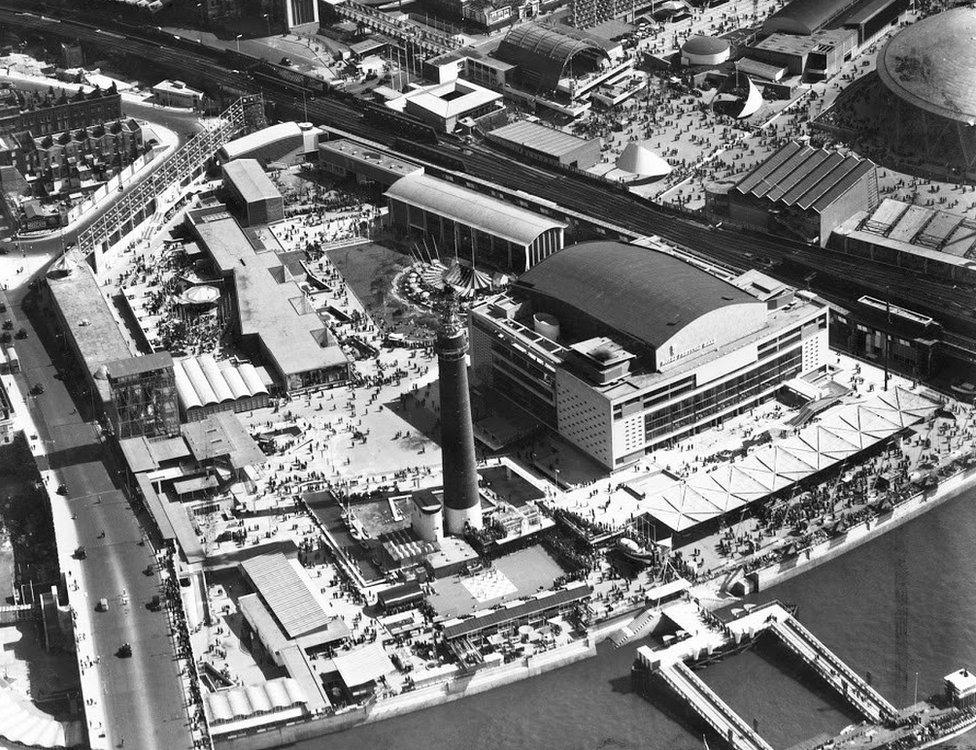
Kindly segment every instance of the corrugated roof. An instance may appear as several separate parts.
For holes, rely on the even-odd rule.
[[[782,30],[787,32],[811,34],[824,26],[853,4],[853,0],[793,0],[770,16],[764,23],[763,32],[768,33]]]
[[[515,286],[569,305],[607,326],[656,349],[686,326],[707,313],[732,305],[763,305],[748,293],[674,256],[651,249],[614,241],[592,241],[567,247],[548,257],[520,277]]]
[[[520,120],[495,129],[489,133],[489,137],[497,138],[558,158],[586,146],[590,142],[566,132],[526,120]]]
[[[565,224],[443,180],[437,179],[424,174],[402,177],[386,190],[385,196],[437,214],[517,244],[528,246],[547,230],[565,228]]]
[[[537,597],[530,598],[512,606],[507,606],[477,614],[471,617],[458,621],[454,621],[444,626],[443,634],[446,639],[458,638],[476,633],[486,628],[526,617],[536,613],[588,598],[592,593],[592,588],[586,584],[579,584],[556,590]]]
[[[341,653],[333,657],[335,667],[346,686],[350,688],[376,681],[381,677],[393,673],[397,670],[383,648],[379,643],[374,642],[355,650]]]
[[[256,159],[236,159],[225,163],[222,167],[225,177],[240,194],[245,202],[250,203],[265,200],[281,199],[282,195]]]
[[[218,724],[248,718],[273,711],[279,711],[307,703],[307,699],[305,693],[296,680],[289,677],[281,677],[254,685],[229,687],[215,692],[204,692],[204,701],[210,721]]]
[[[272,553],[258,556],[242,562],[241,567],[288,637],[294,639],[321,629],[328,628],[333,619],[321,606],[287,558],[282,553]]]

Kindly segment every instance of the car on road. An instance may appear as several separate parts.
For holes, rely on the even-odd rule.
[[[31,387],[29,393],[33,396],[38,396],[44,393],[45,390],[43,385],[41,383],[37,383]]]
[[[120,647],[116,653],[119,658],[127,658],[131,657],[132,653],[132,649],[129,643],[123,643]]]
[[[96,606],[96,610],[100,612],[104,612],[108,611],[109,607],[107,598],[100,598]]]
[[[82,545],[76,548],[73,554],[74,559],[82,560],[86,559],[87,555],[86,548]]]
[[[62,495],[63,496],[67,495],[67,490],[66,486],[62,483],[63,484],[59,484],[56,491],[58,495]]]

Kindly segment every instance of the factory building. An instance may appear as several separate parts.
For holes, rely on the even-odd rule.
[[[565,224],[446,181],[420,174],[401,178],[386,190],[392,227],[405,234],[416,234],[419,238],[431,241],[440,253],[456,251],[460,257],[473,259],[476,265],[521,273],[563,247]]]
[[[763,162],[745,174],[727,181],[706,186],[706,214],[714,221],[723,221],[777,233],[785,232],[804,241],[824,245],[834,229],[857,212],[873,210],[879,203],[877,167],[869,160],[816,148],[791,140]]]
[[[236,159],[222,165],[223,182],[231,198],[230,202],[236,206],[245,220],[246,225],[266,224],[282,221],[284,217],[284,204],[282,195],[256,159]]]
[[[567,247],[524,274],[506,294],[475,306],[470,315],[472,384],[510,400],[611,470],[630,465],[648,452],[716,424],[773,396],[784,382],[826,365],[828,310],[793,294],[793,290],[754,271],[729,282],[666,252],[614,241],[595,241]]]

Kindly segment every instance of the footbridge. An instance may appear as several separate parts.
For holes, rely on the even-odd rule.
[[[898,710],[855,672],[793,616],[770,623],[769,629],[787,648],[798,656],[871,722],[883,724],[892,719],[898,714]]]
[[[673,690],[717,733],[723,738],[732,750],[772,750],[771,746],[716,694],[683,662],[678,661],[659,669],[659,674],[668,686]]]

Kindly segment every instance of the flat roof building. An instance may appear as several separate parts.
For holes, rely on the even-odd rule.
[[[829,248],[869,258],[873,261],[912,269],[924,274],[969,283],[976,283],[976,219],[942,210],[914,205],[886,198],[871,212],[857,212],[834,230],[828,242]]]
[[[520,277],[504,296],[473,306],[470,318],[472,384],[509,399],[612,471],[630,464],[657,447],[685,437],[751,407],[772,396],[782,383],[826,363],[828,314],[825,308],[794,298],[792,288],[762,300],[749,293],[757,287],[754,273],[740,286],[664,251],[612,241],[595,241],[566,247]]]
[[[476,264],[516,272],[523,272],[561,248],[563,244],[565,224],[464,187],[423,174],[403,178],[394,183],[385,193],[390,207],[390,220],[393,226],[404,233],[415,233],[432,238],[440,252],[457,251],[460,257],[471,256]]]
[[[497,116],[504,112],[503,94],[468,81],[456,79],[444,83],[418,88],[387,104],[391,108],[400,110],[431,124],[441,132],[452,133],[458,126],[461,120],[477,121],[488,116]]]
[[[153,96],[157,103],[166,106],[190,109],[196,109],[201,106],[204,96],[204,92],[192,88],[182,81],[165,79],[152,87]]]
[[[338,343],[272,248],[267,247],[256,234],[244,230],[223,206],[189,212],[186,221],[191,231],[231,293],[236,332],[267,365],[278,383],[287,392],[343,383],[349,379],[349,362]]]
[[[284,201],[280,192],[256,159],[245,158],[230,161],[223,164],[221,168],[225,187],[231,196],[231,201],[239,207],[247,225],[275,223],[284,219]]]
[[[239,599],[242,613],[276,663],[281,664],[281,654],[289,645],[296,644],[305,652],[321,651],[348,640],[350,632],[343,620],[326,612],[310,590],[307,576],[299,575],[296,561],[279,552],[255,556],[240,563],[239,569],[256,593]]]
[[[749,59],[786,69],[789,75],[802,76],[807,80],[822,80],[836,74],[845,61],[850,59],[858,43],[856,30],[847,28],[819,30],[809,35],[797,35],[777,32],[747,47],[744,53]]]
[[[750,171],[725,183],[706,186],[706,213],[713,218],[776,232],[786,232],[807,242],[819,242],[823,247],[834,229],[856,212],[873,210],[880,200],[876,165],[869,160],[812,147],[797,141],[790,141]]]
[[[388,187],[402,177],[424,173],[423,166],[398,156],[374,149],[347,138],[339,138],[320,142],[318,149],[319,155],[319,165],[328,172],[341,178],[354,176],[359,183],[373,184]]]
[[[584,139],[560,130],[526,120],[520,120],[490,131],[487,135],[487,139],[538,161],[572,167],[584,170],[598,163],[602,159],[601,152],[602,142],[598,139]]]

